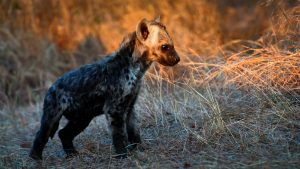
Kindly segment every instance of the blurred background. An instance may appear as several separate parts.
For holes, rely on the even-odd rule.
[[[96,168],[179,168],[299,168],[300,145],[300,0],[294,0],[112,0],[108,1],[100,0],[0,0],[0,156],[0,168]],[[181,59],[179,64],[171,68],[153,64],[145,76],[142,89],[135,107],[140,117],[141,131],[145,151],[135,151],[128,159],[114,160],[110,137],[105,128],[105,118],[95,118],[90,126],[74,141],[80,152],[80,156],[65,160],[59,139],[55,136],[48,144],[44,152],[45,159],[42,164],[37,164],[27,157],[35,134],[39,127],[42,113],[43,98],[50,85],[63,73],[87,63],[96,61],[117,50],[124,36],[135,31],[136,25],[143,18],[151,19],[161,16],[161,22],[165,25],[174,42]]]
[[[70,0],[66,1],[54,0],[0,0],[0,75],[1,79],[0,86],[0,105],[11,99],[17,99],[22,103],[31,100],[32,95],[28,93],[32,89],[37,92],[42,89],[56,77],[66,71],[76,66],[101,58],[101,55],[110,53],[117,49],[123,37],[127,34],[134,31],[137,23],[143,18],[152,19],[158,16],[162,16],[162,20],[174,40],[177,49],[183,57],[192,56],[192,61],[206,61],[213,58],[218,58],[222,60],[226,57],[230,57],[233,53],[227,54],[225,52],[240,50],[241,46],[235,47],[237,41],[249,44],[259,40],[265,44],[284,41],[280,46],[295,51],[295,46],[299,45],[299,0],[253,0],[249,1],[237,0],[189,0],[185,1],[175,0],[156,1],[148,0],[137,1],[133,0],[121,0],[107,1],[91,0],[87,1],[81,0]],[[257,47],[257,44],[252,44],[248,47]],[[298,15],[296,19],[294,14]]]

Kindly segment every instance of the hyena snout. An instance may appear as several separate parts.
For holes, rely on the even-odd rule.
[[[173,66],[177,64],[180,60],[180,58],[177,54],[176,56],[173,56],[169,59],[170,61],[168,65],[169,66]]]
[[[159,60],[158,62],[163,65],[168,66],[173,66],[177,64],[180,60],[180,58],[176,51],[174,51],[176,50],[172,51],[167,54],[160,59]]]
[[[175,65],[180,62],[180,58],[176,52],[176,55],[173,57],[174,63],[173,65]]]

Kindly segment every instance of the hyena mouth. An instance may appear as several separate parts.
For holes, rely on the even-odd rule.
[[[180,60],[180,58],[176,52],[172,52],[174,53],[168,54],[170,55],[160,56],[155,53],[152,54],[156,57],[153,61],[155,61],[164,66],[173,66],[177,64]]]
[[[179,58],[178,60],[174,61],[176,60],[172,61],[161,60],[158,62],[164,66],[175,66],[180,60]]]
[[[175,60],[175,61],[173,66],[180,62],[180,57],[178,56],[176,56],[174,60]]]
[[[166,61],[166,65],[164,66],[175,66],[178,62],[179,64],[180,58],[179,56],[178,56],[172,56],[171,58]]]

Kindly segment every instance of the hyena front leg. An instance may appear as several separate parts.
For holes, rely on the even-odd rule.
[[[140,134],[138,122],[134,108],[135,103],[138,96],[136,94],[136,96],[132,98],[131,102],[129,104],[127,111],[126,122],[126,126],[128,137],[129,142],[131,145],[130,149],[134,149],[137,145],[137,144],[141,143],[141,139]]]
[[[126,157],[127,155],[128,138],[127,136],[125,116],[127,116],[123,113],[117,113],[115,112],[114,114],[110,114],[107,116],[109,116],[108,120],[111,130],[112,140],[115,151],[118,155],[117,157]]]
[[[126,108],[124,108],[123,104],[121,104],[111,103],[110,101],[105,104],[103,109],[105,113],[111,132],[113,145],[116,153],[118,154],[117,158],[118,157],[122,158],[127,156],[128,136],[127,137],[126,122]]]
[[[136,114],[133,107],[128,111],[128,112],[126,120],[126,125],[128,137],[128,140],[131,145],[131,149],[134,149],[137,145],[141,143],[141,139],[137,121]]]

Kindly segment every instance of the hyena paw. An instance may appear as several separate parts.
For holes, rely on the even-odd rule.
[[[129,144],[127,147],[127,148],[129,151],[133,151],[134,150],[138,148],[136,147],[138,147],[140,143],[131,143],[133,144]]]
[[[128,154],[128,151],[127,147],[123,147],[125,148],[116,148],[115,153],[116,153],[115,157],[120,159],[127,158]]]
[[[115,158],[119,159],[123,159],[127,158],[128,154],[129,153],[122,153],[124,154],[119,154],[115,155]]]
[[[30,157],[35,160],[42,160],[42,155],[41,154],[36,152],[37,151],[31,150],[31,153],[30,151],[29,157]]]
[[[71,158],[76,156],[79,155],[78,151],[77,151],[74,149],[69,149],[71,150],[66,150],[66,154],[67,154],[66,158]]]
[[[142,142],[141,139],[140,135],[138,134],[137,134],[131,138],[130,141],[132,144],[140,144]]]

